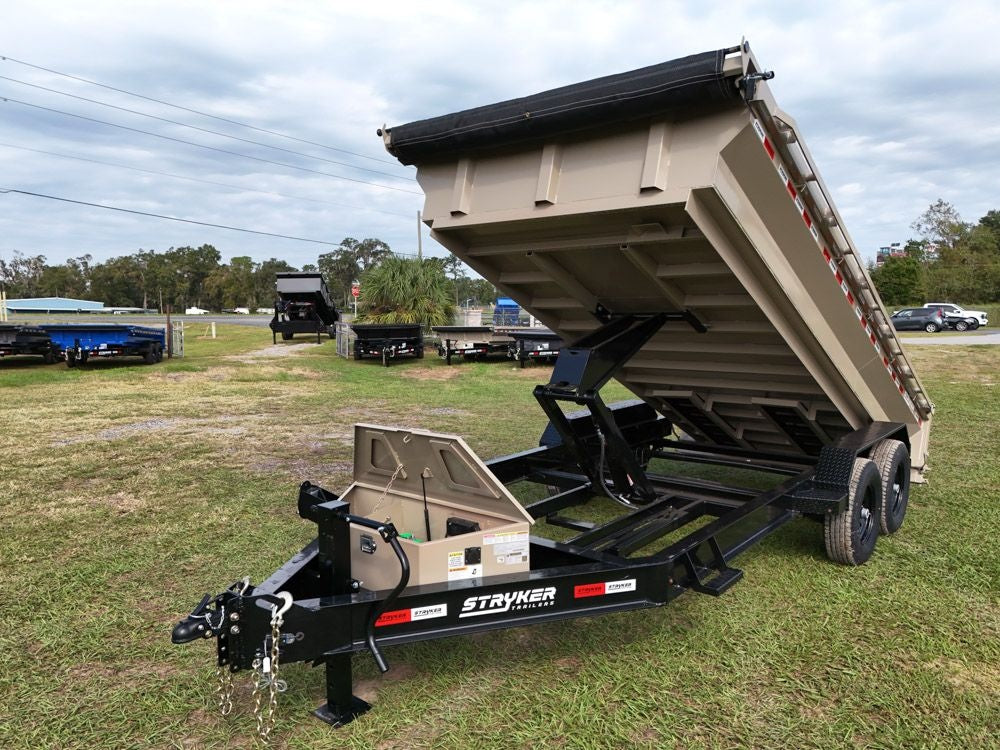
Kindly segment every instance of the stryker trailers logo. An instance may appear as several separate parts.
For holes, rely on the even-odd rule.
[[[556,592],[555,587],[544,587],[504,593],[470,597],[465,600],[459,618],[547,607],[553,606]]]

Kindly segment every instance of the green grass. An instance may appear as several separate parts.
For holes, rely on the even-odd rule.
[[[349,482],[353,422],[371,421],[458,432],[485,458],[534,445],[545,423],[530,390],[548,377],[546,368],[518,370],[505,363],[467,363],[448,368],[435,359],[383,367],[334,357],[332,341],[280,360],[253,353],[271,344],[266,330],[220,325],[220,339],[187,338],[188,357],[152,366],[108,362],[81,369],[0,362],[0,498],[0,748],[215,748],[255,746],[250,694],[241,681],[233,715],[218,717],[213,698],[213,650],[206,644],[172,647],[169,628],[205,594],[247,574],[259,581],[314,536],[315,527],[295,515],[296,487],[305,478],[339,491]],[[825,561],[819,527],[805,520],[794,522],[739,559],[746,578],[719,599],[689,594],[665,608],[398,647],[386,651],[394,670],[378,678],[367,654],[354,657],[358,691],[376,704],[373,711],[344,729],[333,730],[308,715],[323,699],[323,672],[298,664],[285,667],[290,690],[281,698],[274,745],[291,748],[698,747],[986,747],[996,743],[1000,689],[997,539],[1000,535],[1000,350],[993,347],[911,347],[911,357],[936,406],[930,484],[914,488],[906,522],[898,534],[882,540],[869,564],[852,570]]]

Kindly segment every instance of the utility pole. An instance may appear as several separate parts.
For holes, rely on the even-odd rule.
[[[417,217],[417,239],[418,259],[422,260],[422,252],[421,215],[421,211],[418,209],[416,213]]]

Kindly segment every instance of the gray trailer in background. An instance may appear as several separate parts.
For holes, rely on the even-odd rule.
[[[308,273],[288,272],[276,274],[276,289],[277,297],[274,316],[269,325],[274,343],[280,333],[282,340],[291,340],[296,333],[314,335],[319,344],[322,335],[326,334],[331,338],[335,337],[335,324],[339,316],[322,274],[318,273]]]
[[[0,358],[8,356],[34,355],[41,356],[46,364],[51,364],[55,362],[60,354],[59,349],[52,341],[49,333],[39,327],[26,325],[0,324]]]

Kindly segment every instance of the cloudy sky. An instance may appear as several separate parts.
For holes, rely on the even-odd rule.
[[[74,1],[6,0],[0,36],[0,148],[0,189],[18,189],[57,197],[334,243],[345,237],[379,237],[404,254],[416,250],[416,212],[423,205],[413,170],[396,164],[383,150],[375,128],[475,106],[749,40],[761,64],[777,72],[771,87],[781,107],[796,118],[859,248],[870,257],[879,245],[908,239],[912,220],[939,196],[953,203],[967,221],[1000,206],[999,6],[994,2],[740,2],[479,2],[298,2]],[[88,253],[98,260],[143,249],[213,243],[224,256],[282,257],[297,267],[329,249],[322,245],[185,224],[9,193],[0,195],[0,258],[16,250],[58,261]],[[76,80],[67,74],[221,118],[217,119]],[[425,254],[444,253],[423,231]]]

